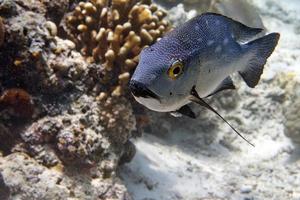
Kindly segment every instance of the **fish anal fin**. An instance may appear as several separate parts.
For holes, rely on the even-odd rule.
[[[212,93],[207,96],[207,97],[217,94],[217,93],[222,91],[225,90],[232,89],[236,89],[236,88],[231,78],[228,75],[228,77],[224,79],[221,83]]]
[[[280,35],[277,33],[272,33],[256,40],[250,42],[244,45],[243,46],[246,52],[251,56],[247,63],[245,68],[239,72],[243,79],[249,87],[254,88],[258,83],[263,72],[263,69],[268,57],[271,55],[275,48],[278,42]]]
[[[191,106],[185,105],[183,106],[176,111],[177,112],[181,114],[189,117],[194,119],[196,118],[196,114],[194,113],[190,107]]]

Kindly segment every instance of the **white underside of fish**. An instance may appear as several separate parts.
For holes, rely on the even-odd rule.
[[[235,60],[235,62],[230,62],[226,65],[219,66],[221,65],[213,65],[207,62],[206,65],[201,67],[198,72],[199,73],[198,78],[196,84],[196,90],[199,96],[203,98],[213,93],[216,89],[222,82],[226,78],[236,72],[241,71],[245,68],[248,62],[252,55],[249,53],[242,56],[240,60]],[[189,94],[184,98],[179,100],[175,99],[177,101],[172,101],[164,102],[164,99],[159,100],[152,98],[135,97],[136,101],[145,106],[149,109],[154,111],[161,112],[171,112],[175,111],[179,109],[183,106],[191,102]]]
[[[197,83],[196,84],[196,91],[200,97],[205,97],[209,95],[214,92],[216,88],[220,85],[225,78],[238,71],[243,69],[251,56],[245,56],[236,63],[232,63],[227,66],[216,66],[208,65],[200,69]],[[189,96],[186,96],[186,98],[179,100],[175,102],[169,102],[167,105],[166,103],[153,98],[135,97],[136,101],[145,106],[151,110],[159,112],[170,112],[175,111],[187,104],[190,103]]]
[[[228,65],[218,66],[207,63],[206,66],[200,68],[200,69],[196,85],[196,90],[199,96],[203,98],[204,97],[206,97],[214,92],[219,85],[221,84],[224,79],[236,72],[241,71],[245,68],[251,57],[250,53],[246,54],[240,59],[233,63],[229,63]]]
[[[149,109],[154,111],[161,112],[170,112],[175,111],[182,107],[182,106],[187,104],[190,103],[188,96],[186,98],[179,101],[177,101],[173,103],[169,103],[167,104],[156,99],[152,98],[135,97],[136,101],[145,106]]]

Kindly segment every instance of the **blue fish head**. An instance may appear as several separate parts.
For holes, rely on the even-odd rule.
[[[130,82],[130,88],[136,100],[140,103],[152,110],[163,112],[175,111],[177,109],[181,106],[187,103],[187,99],[190,93],[192,86],[193,78],[189,76],[188,64],[189,64],[187,57],[183,54],[177,53],[171,50],[176,49],[169,41],[163,39],[150,47],[144,49],[141,53],[138,65],[134,73]],[[184,65],[182,74],[178,77],[174,78],[170,77],[169,72],[171,66],[180,61]]]

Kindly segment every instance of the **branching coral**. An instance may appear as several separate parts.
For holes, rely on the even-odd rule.
[[[112,0],[110,5],[108,0],[92,0],[88,2],[81,2],[75,7],[74,11],[67,16],[63,25],[64,28],[71,40],[75,42],[77,49],[91,62],[101,63],[104,67],[104,76],[102,80],[103,83],[111,82],[112,77],[119,77],[118,83],[112,87],[112,96],[120,96],[123,91],[123,86],[128,82],[130,74],[137,64],[138,60],[138,56],[143,47],[151,44],[161,37],[165,32],[169,30],[169,24],[164,18],[167,14],[162,10],[158,9],[158,7],[149,0]]]

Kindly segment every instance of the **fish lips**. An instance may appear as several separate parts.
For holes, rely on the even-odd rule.
[[[159,96],[150,90],[146,85],[141,82],[135,80],[131,80],[129,84],[129,87],[132,93],[135,97],[152,98],[156,99],[160,101],[160,100]]]

